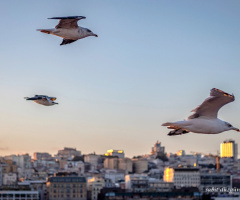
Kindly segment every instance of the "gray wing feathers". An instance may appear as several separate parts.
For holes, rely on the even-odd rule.
[[[235,100],[234,96],[224,92],[218,89],[214,88],[213,88],[210,93],[210,97],[207,98],[203,103],[193,110],[191,111],[195,113],[187,118],[190,119],[192,119],[200,117],[215,118],[217,118],[217,115],[220,108],[228,103],[229,103]]]
[[[61,28],[77,28],[78,26],[77,21],[78,23],[78,19],[79,20],[87,18],[83,16],[71,16],[67,17],[59,17],[47,18],[50,19],[59,19],[59,21],[58,25],[55,26],[56,29]]]

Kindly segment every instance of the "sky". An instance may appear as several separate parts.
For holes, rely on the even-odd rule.
[[[68,147],[78,148],[84,154],[92,153],[103,154],[109,149],[123,149],[127,157],[149,154],[154,143],[159,140],[167,153],[174,153],[180,150],[216,154],[220,149],[220,143],[227,139],[233,139],[240,145],[240,134],[234,131],[229,131],[214,135],[209,135],[189,133],[184,135],[172,137],[167,136],[169,130],[160,124],[169,121],[177,121],[185,119],[191,114],[191,110],[200,104],[209,96],[210,90],[214,87],[235,95],[235,101],[223,107],[219,113],[219,118],[229,122],[234,126],[240,128],[240,77],[240,2],[236,0],[203,0],[199,1],[185,0],[157,0],[114,0],[74,0],[68,1],[58,0],[26,1],[9,0],[0,2],[1,43],[0,48],[0,90],[1,94],[0,119],[0,156],[6,155],[39,152],[48,152],[55,155],[58,150]],[[79,26],[88,28],[100,37],[88,37],[67,45],[60,46],[62,38],[35,31],[42,28],[52,28],[59,22],[49,17],[76,16],[76,14],[87,18],[78,22]],[[37,94],[47,95],[57,97],[58,105],[50,106],[44,106],[24,100],[24,97],[31,97]]]

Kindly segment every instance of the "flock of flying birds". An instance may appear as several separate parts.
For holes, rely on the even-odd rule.
[[[234,96],[215,88],[213,88],[210,93],[210,97],[204,100],[205,101],[191,112],[195,112],[185,120],[181,121],[163,123],[162,126],[167,126],[168,129],[174,129],[168,133],[169,136],[182,135],[191,132],[195,133],[210,134],[215,134],[230,130],[234,130],[240,132],[240,130],[229,123],[221,120],[217,118],[218,110],[223,106],[235,100]],[[78,26],[77,22],[82,19],[87,18],[83,16],[70,16],[68,17],[54,17],[48,19],[59,19],[59,23],[54,28],[50,29],[36,29],[41,32],[58,36],[64,39],[60,45],[65,45],[74,42],[78,40],[90,36],[99,37],[90,30],[86,28]],[[26,100],[31,100],[39,104],[47,106],[51,106],[59,103],[55,102],[56,97],[51,97],[44,95],[36,95],[33,97],[25,97]]]

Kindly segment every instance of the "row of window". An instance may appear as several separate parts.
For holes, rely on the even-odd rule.
[[[82,188],[81,190],[77,190],[73,189],[74,190],[66,189],[67,190],[63,189],[59,190],[53,189],[55,190],[50,190],[50,192],[55,193],[83,193],[83,192]]]
[[[72,188],[79,187],[83,187],[83,184],[53,184],[54,189],[55,188],[60,187],[74,187]]]

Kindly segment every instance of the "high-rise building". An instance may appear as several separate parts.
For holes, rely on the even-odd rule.
[[[152,155],[157,155],[155,156],[164,155],[165,151],[165,147],[163,147],[161,146],[161,142],[157,141],[154,145],[154,147],[152,147],[151,154]]]
[[[222,158],[226,157],[235,158],[233,159],[237,160],[238,154],[238,146],[235,142],[234,140],[225,140],[224,142],[220,144],[220,155]]]

